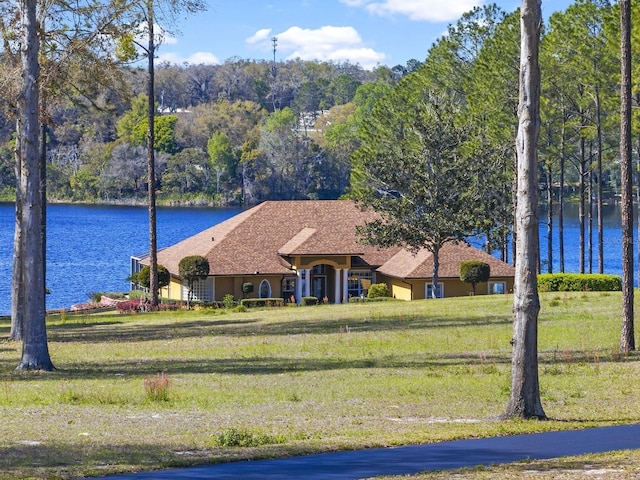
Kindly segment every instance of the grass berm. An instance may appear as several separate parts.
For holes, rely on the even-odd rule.
[[[541,293],[539,336],[541,397],[549,421],[498,421],[507,404],[511,373],[512,296],[482,296],[408,302],[391,302],[256,309],[239,312],[228,310],[199,310],[127,315],[110,314],[50,317],[48,327],[51,357],[58,370],[50,373],[18,372],[21,344],[14,342],[0,342],[0,410],[2,417],[0,478],[64,479],[255,458],[285,456],[343,449],[353,449],[640,422],[640,356],[636,353],[618,354],[621,318],[620,292]],[[462,478],[522,478],[525,469],[543,478],[570,478],[590,465],[618,478],[640,472],[638,451],[567,460],[530,463],[461,472]],[[0,337],[8,337],[10,324],[0,321]],[[432,474],[415,478],[446,478],[451,472],[441,477]]]

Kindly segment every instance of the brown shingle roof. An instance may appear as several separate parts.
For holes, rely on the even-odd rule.
[[[516,269],[487,253],[462,243],[446,243],[439,252],[440,265],[438,274],[440,278],[459,278],[459,268],[461,261],[478,260],[489,264],[491,277],[513,277]],[[407,250],[401,249],[392,258],[378,269],[379,272],[389,276],[408,279],[429,278],[433,277],[433,254],[425,249],[420,250],[415,254]]]
[[[365,255],[368,251],[372,253],[371,257],[375,259],[378,248],[361,244],[355,235],[355,226],[374,218],[374,214],[360,211],[351,201],[289,201],[283,202],[267,201],[206,230],[158,252],[158,263],[164,265],[172,274],[177,275],[179,261],[187,255],[202,255],[210,261],[210,275],[249,275],[258,271],[263,274],[290,274],[289,266],[281,255]]]
[[[201,255],[208,259],[210,266],[210,275],[250,275],[259,272],[263,274],[291,274],[290,266],[284,257],[291,256],[351,255],[360,257],[364,263],[373,267],[380,267],[379,271],[387,275],[403,278],[417,278],[432,277],[432,255],[424,249],[416,255],[400,248],[381,249],[361,243],[356,234],[356,226],[378,218],[374,212],[361,210],[351,201],[310,201],[267,201],[165,249],[158,251],[158,263],[164,265],[173,275],[178,275],[178,266],[181,259],[190,255]],[[442,249],[440,272],[441,277],[458,276],[459,262],[466,259],[479,259],[490,264],[492,276],[513,276],[513,270],[510,266],[479,250],[463,245],[449,245]]]

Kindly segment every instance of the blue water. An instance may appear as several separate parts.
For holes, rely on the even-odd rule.
[[[129,260],[131,255],[140,255],[148,252],[148,214],[145,207],[93,206],[53,204],[48,207],[47,270],[47,286],[51,293],[47,297],[47,308],[56,309],[87,301],[92,292],[128,291]],[[239,213],[240,209],[186,208],[159,208],[157,216],[158,248],[166,247]],[[10,314],[11,273],[13,256],[14,204],[0,203],[0,315]],[[603,218],[605,226],[604,247],[604,261],[605,273],[621,275],[621,235],[619,206],[605,206]],[[578,221],[575,207],[568,207],[565,213],[565,272],[577,272],[579,267],[578,231]],[[541,258],[546,262],[546,226],[542,223],[540,227]],[[558,228],[554,225],[554,271],[559,272],[558,254]],[[598,266],[596,238],[594,231],[593,244],[593,271],[597,272]],[[543,223],[546,219],[542,214],[539,220]],[[543,263],[542,272],[548,271]],[[588,259],[584,266],[588,272]]]
[[[68,308],[74,304],[86,302],[92,292],[128,291],[129,283],[125,280],[129,275],[130,256],[148,253],[148,210],[144,207],[67,205],[53,204],[47,208],[47,287],[50,291],[47,300],[47,309]],[[241,210],[229,208],[159,208],[157,214],[157,238],[158,248],[166,247],[237,214]],[[10,314],[11,276],[13,258],[14,204],[0,203],[0,315]]]
[[[621,214],[619,204],[603,205],[603,256],[604,274],[622,275],[621,253],[622,249],[621,234]],[[579,241],[579,230],[578,207],[574,204],[565,206],[564,219],[564,245],[565,273],[575,273],[579,271],[580,260]],[[585,244],[584,272],[589,273],[598,273],[597,217],[594,210],[593,216],[592,235],[592,251],[591,272],[589,266],[588,246]],[[541,211],[539,215],[539,234],[541,265],[541,273],[548,273],[547,256],[547,239],[546,212]],[[554,215],[553,231],[553,258],[552,271],[556,273],[560,272],[559,251],[559,233],[557,211]],[[638,271],[637,246],[637,208],[634,208],[634,254],[635,272]],[[588,228],[585,224],[585,242],[588,242]],[[511,251],[508,262],[512,263]],[[476,244],[477,247],[482,248],[482,244]],[[638,284],[637,273],[636,274],[636,287]],[[589,221],[586,217],[585,223]]]

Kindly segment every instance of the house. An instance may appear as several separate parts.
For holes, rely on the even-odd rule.
[[[246,296],[265,298],[279,297],[299,303],[303,296],[312,296],[331,303],[346,303],[350,297],[365,295],[371,283],[386,283],[392,296],[406,300],[431,298],[433,261],[431,253],[425,250],[414,253],[399,247],[382,249],[362,243],[356,233],[356,226],[378,218],[376,212],[360,210],[352,201],[333,200],[307,201],[266,201],[231,218],[167,248],[158,251],[158,262],[171,272],[171,284],[160,292],[162,297],[180,300],[187,298],[188,288],[179,276],[179,261],[186,256],[199,255],[208,259],[210,267],[209,277],[194,286],[193,298],[202,301],[220,301],[229,293],[237,299],[243,298],[242,284],[252,283],[254,291]],[[513,289],[514,268],[486,253],[462,243],[449,243],[441,249],[437,295],[444,297],[469,295],[472,287],[459,279],[459,265],[464,260],[479,260],[490,264],[491,276],[489,282],[477,285],[476,294],[505,293]],[[132,274],[149,261],[147,257],[132,257]]]

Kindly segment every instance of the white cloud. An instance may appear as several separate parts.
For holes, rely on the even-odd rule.
[[[186,57],[174,52],[163,52],[161,48],[158,52],[157,64],[166,63],[181,65],[186,63],[192,65],[206,64],[209,65],[216,65],[221,63],[215,55],[209,52],[197,52]]]
[[[385,58],[385,54],[374,50],[365,46],[358,32],[352,27],[346,27],[324,26],[318,29],[304,29],[296,25],[281,33],[274,35],[277,39],[277,51],[288,54],[287,59],[299,58],[305,60],[333,61],[337,62],[344,61],[360,64],[363,68],[370,69],[383,62]],[[254,45],[266,51],[272,48],[271,37],[271,30],[265,29],[259,31],[247,40],[247,43]]]
[[[195,65],[200,64],[216,65],[221,63],[219,59],[213,54],[209,52],[196,52],[190,55],[187,59],[187,63]]]
[[[414,21],[445,22],[456,20],[464,13],[482,4],[482,0],[339,0],[348,6],[353,7],[364,8],[372,14],[383,16],[403,15]]]
[[[162,31],[160,35],[160,39],[161,45],[174,45],[178,43],[178,42],[177,38],[170,35],[165,31]]]
[[[257,44],[261,43],[270,38],[271,29],[262,29],[258,31],[257,31],[254,35],[246,40],[246,43],[251,44]]]

